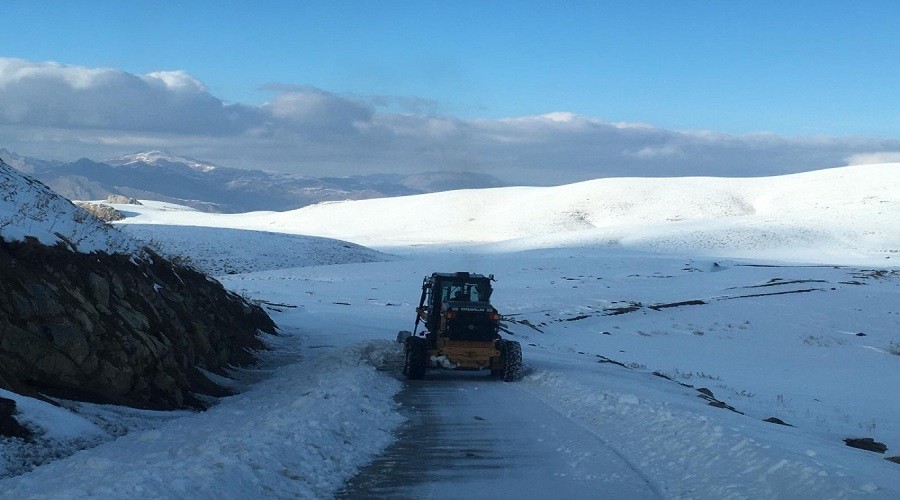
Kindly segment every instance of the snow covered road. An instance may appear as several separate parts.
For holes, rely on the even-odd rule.
[[[362,470],[338,496],[346,498],[652,498],[659,497],[653,484],[635,467],[588,429],[571,420],[521,387],[493,379],[482,373],[444,372],[430,372],[428,381],[411,381],[398,396],[409,422],[402,428],[397,441],[370,465]]]

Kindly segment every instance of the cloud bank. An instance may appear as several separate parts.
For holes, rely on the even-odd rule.
[[[269,84],[263,88],[275,96],[262,106],[226,102],[212,94],[200,81],[183,71],[161,71],[138,76],[114,68],[93,68],[0,57],[0,145],[23,154],[64,159],[87,157],[98,159],[149,148],[163,148],[229,166],[264,169],[312,175],[346,175],[381,172],[411,173],[429,170],[465,170],[489,173],[516,184],[553,184],[611,176],[760,176],[900,158],[900,140],[838,137],[785,137],[772,134],[733,135],[703,131],[676,131],[638,123],[615,123],[565,112],[497,120],[468,120],[436,114],[438,103],[414,97],[386,96],[343,96],[307,85]]]

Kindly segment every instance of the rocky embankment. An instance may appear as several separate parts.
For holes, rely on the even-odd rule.
[[[34,179],[25,176],[0,160],[0,388],[35,398],[50,396],[155,409],[204,407],[211,397],[229,393],[205,374],[224,374],[228,366],[245,364],[253,360],[253,350],[265,347],[258,336],[260,331],[274,332],[274,324],[262,309],[225,290],[219,283],[196,271],[170,262],[143,247],[142,243],[95,218]],[[9,418],[16,410],[13,403],[0,402],[0,429],[4,435],[16,435]]]
[[[45,395],[147,408],[164,409],[204,406],[203,395],[222,396],[228,391],[211,381],[202,371],[223,374],[227,367],[251,362],[253,350],[263,348],[258,331],[274,332],[274,324],[262,309],[225,290],[218,282],[152,254],[144,261],[125,254],[77,253],[61,245],[48,246],[27,240],[23,242],[0,242],[0,386],[24,395]]]

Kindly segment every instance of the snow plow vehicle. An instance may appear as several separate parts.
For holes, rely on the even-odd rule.
[[[397,338],[405,347],[404,375],[409,379],[423,379],[428,369],[437,368],[460,370],[490,370],[491,375],[506,381],[516,381],[522,378],[522,356],[519,342],[501,338],[499,333],[501,315],[490,303],[493,275],[487,276],[465,272],[450,273],[434,273],[423,280],[421,298],[416,311],[414,332],[400,331]],[[424,332],[418,333],[419,324],[424,322]]]

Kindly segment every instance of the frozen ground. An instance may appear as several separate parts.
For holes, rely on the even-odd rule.
[[[453,236],[429,208],[448,196],[454,204],[478,206],[485,192],[469,191],[405,199],[328,204],[291,213],[224,216],[174,211],[139,207],[128,222],[229,228],[222,241],[234,243],[220,262],[202,237],[186,238],[181,228],[155,227],[153,238],[214,270],[226,287],[263,302],[283,330],[260,368],[235,374],[245,391],[208,411],[153,421],[129,415],[131,433],[25,474],[0,480],[0,497],[91,496],[308,497],[370,495],[452,498],[462,489],[487,497],[526,497],[547,487],[572,497],[791,498],[900,497],[900,466],[882,458],[900,454],[900,425],[895,394],[900,378],[900,272],[892,266],[900,241],[897,166],[872,169],[878,180],[857,179],[863,171],[841,169],[772,180],[696,180],[698,186],[727,186],[701,198],[693,187],[678,198],[671,192],[638,190],[631,206],[655,220],[603,218],[618,234],[613,242],[589,209],[590,226],[559,226],[559,206],[579,198],[561,188],[542,199],[537,189],[524,205],[531,219],[497,215],[501,205],[480,205],[505,240],[486,227],[466,229],[471,237]],[[410,328],[422,277],[433,271],[467,270],[497,275],[494,298],[512,338],[522,341],[528,376],[519,384],[505,384],[477,374],[439,373],[423,383],[398,380],[396,330]],[[291,253],[303,245],[286,245],[271,231],[318,234],[376,246],[396,256],[390,260],[360,262],[356,247],[337,246],[335,265],[299,267]],[[83,405],[69,425],[29,410],[35,424],[54,429],[85,425],[75,436],[114,435],[97,417],[101,410]],[[885,455],[849,448],[842,443],[846,437],[872,437],[890,447]],[[716,212],[717,201],[740,193],[755,213]],[[427,475],[411,475],[403,459],[411,449],[432,461]],[[703,217],[668,221],[653,212],[677,211],[685,215],[693,202]],[[400,227],[404,211],[434,222]],[[253,267],[258,248],[272,249],[265,265]],[[433,422],[435,439],[421,442]],[[769,259],[741,261],[730,254]],[[773,416],[792,426],[763,422]],[[605,188],[575,185],[589,193]],[[125,223],[125,232],[147,230]],[[340,264],[341,247],[348,251],[346,263]],[[815,220],[816,202],[826,214]],[[842,181],[843,192],[827,186]],[[368,214],[380,214],[378,227]]]

